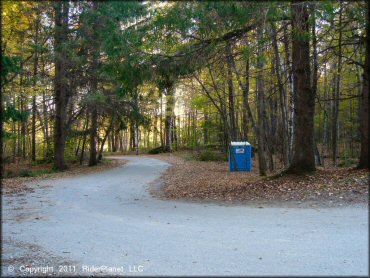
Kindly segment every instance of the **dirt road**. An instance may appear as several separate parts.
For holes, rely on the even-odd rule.
[[[75,275],[227,275],[364,275],[368,275],[368,208],[356,206],[337,208],[304,208],[229,206],[168,201],[164,201],[151,197],[147,190],[150,183],[157,179],[169,165],[152,157],[123,157],[129,161],[126,165],[104,172],[55,180],[44,180],[33,185],[36,189],[34,193],[2,197],[2,236],[3,242],[2,275],[40,274]]]

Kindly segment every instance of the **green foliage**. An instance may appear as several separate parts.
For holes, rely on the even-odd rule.
[[[19,57],[11,57],[4,55],[2,55],[1,66],[1,85],[2,87],[6,84],[8,83],[8,75],[12,73],[18,73],[19,71],[19,65],[20,61]]]
[[[52,169],[41,169],[35,170],[23,169],[19,171],[18,176],[21,177],[36,177],[49,174],[55,173],[56,172]],[[9,174],[8,172],[8,177],[9,177],[13,174],[11,171]]]
[[[23,169],[21,170],[20,170],[18,174],[20,178],[21,177],[30,177],[31,175],[31,171],[27,169]]]
[[[149,154],[155,154],[164,153],[165,151],[163,147],[161,146],[154,148],[148,151]]]
[[[186,161],[193,161],[197,160],[197,157],[195,156],[191,153],[184,153],[186,154],[182,155],[182,158]]]
[[[27,111],[21,112],[18,110],[12,105],[8,105],[3,112],[2,117],[3,115],[3,119],[2,120],[6,122],[10,120],[15,121],[26,121],[29,115],[29,112]]]
[[[28,111],[21,112],[18,110],[12,105],[8,105],[2,112],[1,114],[1,118],[0,120],[4,122],[9,122],[10,120],[14,122],[21,121],[26,121],[29,115]],[[2,130],[1,133],[1,137],[8,139],[13,139],[17,136],[11,132],[5,131],[7,130]]]
[[[44,157],[43,135],[46,118],[50,142],[53,135],[53,80],[55,72],[53,67],[55,47],[61,47],[66,58],[66,77],[71,96],[67,110],[74,116],[68,126],[65,154],[66,160],[75,160],[78,142],[85,132],[86,120],[85,111],[90,109],[89,105],[98,107],[98,122],[99,144],[114,118],[113,133],[139,126],[140,147],[147,149],[159,142],[159,129],[164,133],[164,119],[169,87],[176,93],[176,133],[178,142],[173,142],[173,147],[203,151],[185,155],[183,159],[206,161],[227,160],[226,155],[216,152],[224,147],[230,123],[230,105],[225,47],[229,43],[236,67],[232,69],[231,82],[234,88],[234,102],[238,133],[243,132],[245,106],[242,85],[246,83],[246,60],[250,61],[249,68],[249,103],[255,123],[259,123],[256,77],[260,71],[256,69],[257,60],[263,64],[262,73],[265,95],[266,137],[271,138],[277,155],[281,153],[282,116],[271,36],[271,23],[276,29],[281,78],[285,89],[287,114],[291,113],[289,103],[292,94],[290,81],[292,52],[291,39],[290,2],[226,1],[193,1],[163,2],[107,1],[103,2],[70,1],[69,29],[61,46],[55,46],[52,39],[55,31],[53,4],[22,1],[18,2],[4,1],[4,50],[2,58],[1,84],[6,106],[2,114],[5,125],[4,137],[16,140],[7,140],[5,150],[10,154],[25,142],[25,153],[30,153],[28,142],[31,136],[31,123],[28,111],[32,111],[32,97],[37,96],[38,114],[36,120],[37,157]],[[341,73],[341,96],[339,114],[340,131],[338,137],[341,143],[349,138],[355,143],[359,142],[358,100],[355,96],[361,81],[361,65],[364,61],[365,2],[338,2],[325,0],[315,3],[316,33],[318,44],[319,81],[315,118],[315,130],[316,142],[321,142],[323,135],[323,98],[333,98],[332,90],[338,57],[338,34],[341,29],[345,46],[342,50],[343,62]],[[326,151],[329,155],[333,136],[330,132],[332,125],[332,114],[329,110]],[[293,36],[299,40],[312,40],[312,33],[293,30]],[[343,166],[351,165],[351,153],[340,151],[345,158]],[[248,121],[248,138],[256,141],[257,136]],[[51,142],[45,161],[53,161],[53,146]],[[343,27],[339,26],[339,6],[343,6]],[[150,149],[149,153],[163,153],[162,147]],[[36,41],[36,20],[42,20]],[[45,95],[46,102],[46,115],[44,119],[42,99]],[[37,73],[34,74],[34,57],[38,58]],[[194,72],[203,83],[204,89],[193,77]],[[23,121],[27,127],[24,135],[19,121]],[[13,121],[21,136],[13,134]],[[98,90],[93,92],[90,85],[97,83]],[[89,152],[89,134],[84,151]],[[96,63],[92,63],[95,55],[99,56]],[[329,100],[328,107],[334,104],[333,100]],[[162,93],[164,102],[162,106],[160,97]],[[246,27],[250,27],[249,31],[243,32]],[[259,45],[263,51],[256,51]],[[24,171],[23,175],[33,175]],[[274,123],[277,130],[274,136]],[[157,137],[153,143],[154,132]]]
[[[215,151],[205,149],[198,152],[187,152],[181,156],[186,161],[201,161],[205,162],[210,161],[227,161],[228,159],[226,154]]]
[[[200,152],[199,159],[201,161],[227,161],[227,157],[226,155],[221,153],[217,153],[213,151],[207,150]]]

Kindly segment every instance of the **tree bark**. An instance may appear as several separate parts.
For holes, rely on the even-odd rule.
[[[370,48],[369,44],[370,34],[370,28],[369,23],[370,25],[369,10],[369,4],[367,1],[367,8],[366,17],[367,21],[366,28],[366,42],[365,63],[363,75],[363,81],[360,111],[360,125],[361,141],[360,158],[358,163],[357,168],[362,169],[369,168],[369,155],[370,157],[369,148],[369,131],[370,133],[369,126],[369,101],[370,94],[369,96],[370,66]]]
[[[322,166],[325,166],[326,146],[327,142],[328,117],[329,113],[328,111],[328,107],[330,104],[329,100],[326,100],[326,99],[324,99],[324,120],[323,129],[322,143],[321,160]],[[327,97],[327,99],[331,98],[330,97],[330,91],[327,85],[327,75],[326,64],[325,62],[324,69],[324,98]]]
[[[97,14],[96,14],[92,25],[93,31],[92,29],[91,46],[91,74],[90,72],[91,78],[91,93],[96,96],[98,89],[98,69],[99,49],[97,32],[98,26],[99,18]],[[98,164],[97,155],[97,151],[98,131],[97,133],[98,125],[97,121],[98,117],[98,110],[97,105],[94,100],[90,103],[91,111],[91,116],[90,139],[90,151],[89,166],[94,166]],[[93,9],[96,13],[98,7],[98,2],[93,2]]]
[[[337,67],[335,75],[335,87],[334,104],[333,108],[332,131],[332,152],[333,166],[337,166],[337,155],[338,157],[337,143],[339,134],[338,127],[339,104],[340,92],[342,62],[342,45],[341,47],[342,41],[342,2],[340,2],[339,19],[339,29],[338,50],[338,54]]]
[[[318,72],[317,52],[317,48],[316,27],[316,18],[315,14],[316,10],[316,3],[311,3],[310,6],[311,20],[312,24],[311,29],[312,41],[313,55],[312,53],[313,58],[312,63],[313,68],[312,73],[312,92],[315,97],[317,94]],[[319,153],[314,134],[313,133],[314,151],[316,159],[316,164],[321,165],[320,153]]]
[[[288,114],[288,131],[289,159],[289,163],[291,163],[293,155],[294,128],[294,96],[293,83],[291,63],[290,56],[290,52],[288,34],[288,28],[287,24],[284,24],[283,29],[283,39],[285,58],[285,64],[286,80],[289,82],[286,82],[286,90],[289,100],[289,108],[287,112]]]
[[[31,159],[32,161],[36,161],[36,118],[37,114],[36,97],[37,96],[33,95],[32,100],[32,142],[31,155]],[[38,42],[39,22],[39,16],[38,14],[36,19],[35,26],[35,36],[34,40],[35,46],[34,60],[33,71],[33,85],[36,90],[37,78],[38,58],[38,53],[37,48]]]
[[[271,26],[272,28],[272,38],[275,60],[274,58],[275,64],[275,73],[277,78],[278,84],[279,96],[281,113],[282,117],[282,146],[283,161],[284,167],[288,167],[289,163],[289,153],[288,130],[287,113],[286,108],[286,94],[282,79],[281,71],[280,66],[280,57],[278,49],[276,29],[273,22]]]
[[[62,48],[67,39],[68,27],[68,21],[69,1],[59,2],[54,3],[55,17],[55,76],[54,83],[55,105],[55,114],[54,137],[54,167],[58,170],[63,170],[66,168],[64,156],[64,152],[66,140],[66,115],[68,99],[67,92],[67,85],[66,59],[65,50]]]
[[[245,67],[245,83],[244,87],[242,87],[243,100],[242,119],[243,124],[242,125],[242,130],[243,140],[248,141],[249,124],[248,121],[248,112],[250,108],[249,105],[249,98],[248,100],[249,94],[249,56],[246,60]],[[249,114],[250,119],[253,123],[254,125],[254,121]]]
[[[209,117],[208,113],[207,108],[204,108],[204,127],[203,129],[204,145],[207,145],[208,143],[209,138],[208,134],[209,136],[209,131],[208,127],[209,123]]]
[[[91,113],[91,118],[90,137],[90,149],[89,166],[93,166],[97,165],[97,119],[98,115],[97,113],[97,109],[95,104],[93,104],[93,107]]]
[[[310,79],[311,78],[309,50],[309,25],[307,7],[305,1],[293,1],[291,5],[292,17],[292,54],[294,98],[295,115],[294,120],[294,133],[293,156],[292,163],[285,173],[301,173],[315,171],[314,145],[313,143],[314,121],[315,97],[312,90]]]
[[[20,78],[21,93],[20,102],[22,116],[21,119],[21,142],[22,158],[25,159],[26,159],[26,130],[27,118],[24,116],[26,111],[26,107],[25,101],[26,97],[24,95],[23,73],[23,63],[21,63]]]
[[[238,134],[237,130],[235,114],[235,99],[234,101],[235,96],[233,82],[232,70],[233,66],[233,62],[232,51],[230,42],[226,42],[226,54],[227,74],[228,96],[229,115],[230,127],[230,141],[234,141],[238,140],[237,135]]]
[[[82,165],[84,158],[85,149],[86,141],[89,125],[89,113],[90,112],[86,111],[86,121],[85,125],[83,141],[80,155],[80,165]]]
[[[174,108],[175,101],[174,98],[174,89],[173,85],[174,85],[173,81],[167,79],[165,83],[166,83],[165,88],[164,87],[166,97],[165,124],[165,150],[169,152],[172,152],[172,135],[171,137],[172,131],[172,120]]]
[[[258,149],[259,170],[260,176],[265,176],[267,167],[266,163],[265,154],[265,130],[264,126],[265,110],[264,84],[263,75],[263,52],[262,39],[262,35],[264,31],[264,27],[260,25],[257,29],[257,75],[256,84],[257,100],[258,122],[258,131],[257,135]]]

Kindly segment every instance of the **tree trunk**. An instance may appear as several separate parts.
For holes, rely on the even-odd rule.
[[[89,113],[90,112],[86,111],[86,121],[85,125],[83,141],[80,155],[80,165],[82,165],[84,158],[85,149],[86,141],[89,125]]]
[[[360,112],[360,126],[361,140],[360,159],[357,168],[362,169],[369,168],[369,133],[370,133],[369,126],[369,101],[370,94],[369,96],[370,66],[370,48],[369,44],[370,34],[369,26],[370,22],[369,13],[369,4],[367,1],[367,10],[366,15],[367,19],[366,30],[366,42],[365,63],[363,75],[363,81],[361,101]]]
[[[43,120],[44,140],[44,145],[46,145],[46,148],[44,148],[44,159],[51,158],[52,156],[51,152],[52,152],[50,144],[49,131],[48,109],[46,101],[46,94],[44,89],[42,92],[42,116]],[[45,62],[41,55],[42,63],[42,70],[41,75],[42,73],[42,78],[45,78]]]
[[[130,125],[130,150],[133,151],[135,150],[136,143],[135,142],[135,127],[133,122],[131,122]],[[117,143],[118,145],[118,142]]]
[[[91,113],[91,118],[90,137],[90,151],[89,166],[93,166],[97,165],[97,119],[97,109],[95,104],[93,104],[93,107]]]
[[[165,88],[166,96],[166,101],[165,130],[165,150],[171,152],[172,152],[172,135],[171,137],[172,131],[172,120],[174,108],[175,101],[174,100],[174,93],[173,82],[169,80],[167,80]]]
[[[289,98],[289,108],[287,112],[288,116],[288,136],[289,156],[289,163],[291,163],[293,155],[294,128],[294,97],[293,82],[291,65],[290,56],[289,42],[288,35],[288,29],[287,24],[284,24],[283,29],[283,38],[285,58],[285,66],[286,78],[288,82],[286,82],[286,91]]]
[[[157,110],[156,108],[154,117],[153,132],[153,140],[154,148],[158,147],[157,146],[158,134],[158,127],[157,129],[158,121],[158,117]]]
[[[312,91],[310,79],[311,77],[310,68],[309,45],[309,39],[307,36],[309,29],[308,15],[306,3],[301,1],[293,1],[291,5],[292,15],[292,58],[293,70],[294,104],[295,109],[294,126],[294,132],[293,157],[292,162],[286,173],[301,173],[315,171],[314,145],[313,143],[314,121],[315,97]]]
[[[204,111],[204,126],[203,130],[204,140],[204,145],[207,145],[208,143],[209,135],[208,137],[209,130],[208,132],[209,116],[207,110],[207,108],[205,108]]]
[[[325,161],[326,149],[327,139],[328,119],[329,112],[328,111],[328,107],[330,104],[329,100],[330,98],[330,91],[327,85],[327,75],[326,64],[325,62],[324,69],[324,119],[323,130],[322,143],[321,160],[322,166],[325,166]],[[326,97],[327,99],[327,100],[325,99]]]
[[[264,85],[263,74],[263,52],[262,37],[264,30],[264,26],[258,26],[257,29],[257,73],[256,84],[257,100],[258,122],[258,131],[257,136],[258,148],[259,170],[261,176],[265,176],[267,167],[266,163],[265,154],[265,131],[264,127],[265,109]]]
[[[317,51],[317,47],[316,28],[316,18],[315,14],[316,10],[316,5],[317,4],[314,3],[310,4],[310,11],[312,19],[311,20],[312,24],[311,31],[312,39],[313,57],[312,66],[313,64],[312,79],[312,93],[315,97],[317,94],[318,72]],[[316,143],[314,134],[313,133],[314,151],[316,159],[316,164],[321,165],[321,163],[320,154]]]
[[[243,107],[242,112],[243,110],[242,119],[242,133],[243,137],[242,139],[246,141],[248,140],[249,125],[248,118],[248,111],[250,110],[248,96],[249,98],[249,56],[246,60],[245,71],[246,69],[245,76],[245,84],[242,91],[243,97]],[[251,118],[250,120],[254,123],[254,120]]]
[[[238,140],[237,135],[237,129],[235,115],[235,105],[234,100],[235,96],[233,82],[232,70],[233,66],[232,58],[232,51],[231,47],[230,42],[226,42],[226,55],[227,73],[228,95],[229,112],[230,126],[230,137],[231,141],[235,141]]]
[[[36,118],[37,114],[36,97],[37,96],[33,95],[32,100],[32,142],[31,155],[31,159],[32,161],[36,161]],[[39,16],[38,14],[35,23],[35,35],[34,42],[36,47],[35,48],[34,58],[33,73],[33,85],[36,89],[37,79],[38,57],[38,52],[37,48],[38,44],[39,21]]]
[[[98,89],[98,74],[99,54],[98,35],[97,37],[99,19],[98,14],[95,14],[94,20],[92,25],[93,31],[92,29],[91,42],[91,68],[90,66],[91,74],[91,93],[96,96]],[[94,101],[90,104],[91,108],[91,116],[90,139],[90,153],[89,166],[93,166],[97,165],[98,160],[97,159],[97,151],[98,131],[97,133],[98,125],[97,121],[98,117],[97,105]],[[93,9],[96,13],[98,6],[98,2],[93,2]]]
[[[136,155],[140,154],[139,153],[139,129],[137,121],[136,120],[135,127],[135,136],[136,140],[134,141],[136,141],[135,148]]]
[[[68,21],[69,1],[59,2],[54,3],[55,15],[55,74],[54,83],[55,105],[54,146],[54,167],[58,170],[63,170],[66,168],[64,156],[64,152],[66,140],[66,115],[68,99],[67,93],[66,70],[66,57],[63,45],[67,41],[68,25]]]
[[[101,161],[103,157],[103,152],[105,143],[107,140],[108,136],[112,130],[114,121],[114,119],[112,119],[106,132],[105,133],[103,140],[101,143],[100,149],[99,152],[98,160]]]
[[[163,131],[163,118],[162,120],[163,116],[163,92],[160,92],[160,115],[159,119],[160,129],[159,131],[160,135],[160,139],[161,145],[163,148],[165,144],[164,140]]]
[[[288,167],[289,163],[289,153],[288,130],[288,126],[286,106],[286,94],[282,79],[280,65],[280,57],[278,49],[276,29],[274,24],[271,24],[273,37],[272,38],[275,60],[274,58],[275,64],[275,73],[277,78],[278,84],[279,96],[281,113],[282,117],[282,146],[283,161],[284,167]]]
[[[25,101],[26,97],[24,95],[23,73],[23,63],[21,63],[20,76],[20,85],[21,89],[20,102],[20,107],[22,115],[21,120],[21,150],[22,158],[25,159],[26,159],[26,124],[27,118],[23,116],[26,111],[26,107]]]
[[[337,67],[335,77],[335,88],[334,105],[333,109],[332,130],[332,152],[333,166],[337,166],[337,155],[338,157],[337,143],[339,134],[338,127],[339,104],[340,92],[341,77],[342,61],[342,45],[341,47],[342,41],[342,2],[340,2],[339,19],[339,29],[338,50],[338,54]]]

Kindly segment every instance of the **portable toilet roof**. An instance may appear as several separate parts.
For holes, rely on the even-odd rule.
[[[252,145],[250,143],[246,141],[239,142],[233,141],[235,142],[231,142],[231,146],[248,146]]]

